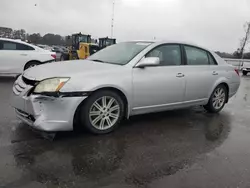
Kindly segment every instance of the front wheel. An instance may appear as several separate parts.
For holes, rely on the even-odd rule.
[[[80,116],[81,124],[91,132],[95,134],[103,134],[108,133],[114,130],[119,124],[123,117],[124,113],[124,105],[123,101],[120,96],[116,93],[108,90],[103,90],[105,91],[99,91],[90,96],[87,100],[83,105],[80,112]]]
[[[204,107],[208,112],[215,113],[219,113],[217,112],[221,111],[225,104],[226,103],[227,93],[228,92],[225,86],[224,85],[221,85],[217,86],[210,97],[209,102]]]

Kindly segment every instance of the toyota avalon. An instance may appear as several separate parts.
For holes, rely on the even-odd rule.
[[[191,106],[202,105],[209,113],[217,113],[223,109],[224,105],[228,102],[229,98],[236,94],[240,84],[240,79],[238,71],[228,64],[212,51],[206,49],[189,43],[167,42],[135,41],[131,42],[125,42],[110,46],[96,53],[84,60],[76,60],[42,65],[28,69],[14,82],[11,102],[19,119],[36,129],[44,131],[66,131],[73,130],[76,125],[84,127],[91,132],[97,134],[107,133],[114,130],[119,124],[122,119],[135,115],[189,107]]]

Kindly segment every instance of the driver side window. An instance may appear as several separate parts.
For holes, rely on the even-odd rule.
[[[166,45],[162,45],[155,48],[148,53],[145,57],[158,57],[160,60],[160,65],[158,66],[176,66],[181,65],[181,50],[179,45],[175,44],[170,44]]]

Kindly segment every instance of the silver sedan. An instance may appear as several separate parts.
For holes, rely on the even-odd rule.
[[[93,133],[98,134],[107,133],[115,129],[123,118],[128,118],[133,115],[183,108],[198,105],[203,105],[208,112],[215,113],[220,112],[231,96],[236,94],[240,84],[240,78],[238,72],[212,51],[188,43],[168,42],[132,41],[134,42],[125,42],[110,46],[96,53],[85,60],[78,60],[42,65],[26,70],[15,82],[13,88],[12,105],[15,109],[18,118],[34,128],[44,131],[67,131],[72,130],[77,126],[81,126],[86,128]]]

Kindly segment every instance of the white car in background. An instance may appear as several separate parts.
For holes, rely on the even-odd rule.
[[[250,61],[248,62],[244,62],[242,67],[242,71],[243,75],[247,75],[248,72],[250,72]]]
[[[56,54],[47,50],[42,49],[36,46],[17,40],[12,39],[0,38],[0,74],[3,75],[7,75],[11,76],[20,74],[25,70],[31,67],[42,64],[47,63],[54,62],[56,57]]]

